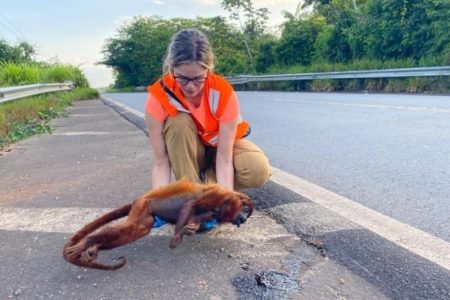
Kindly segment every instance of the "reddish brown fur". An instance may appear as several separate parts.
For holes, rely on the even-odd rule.
[[[238,225],[243,222],[251,215],[253,208],[253,202],[244,194],[228,190],[217,184],[197,184],[183,179],[152,191],[135,200],[132,204],[128,204],[109,212],[86,225],[75,234],[64,247],[63,256],[69,262],[79,266],[98,269],[111,270],[120,268],[126,264],[126,259],[122,256],[117,264],[107,265],[96,262],[99,250],[109,250],[133,242],[149,233],[153,225],[155,215],[161,216],[169,222],[176,224],[174,234],[170,242],[170,247],[175,248],[182,240],[183,235],[191,235],[199,229],[201,222],[213,219],[217,219],[219,223],[233,222]],[[102,227],[110,222],[128,216],[126,220],[122,222]]]

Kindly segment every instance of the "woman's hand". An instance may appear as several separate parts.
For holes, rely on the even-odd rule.
[[[233,149],[235,138],[238,121],[238,119],[227,123],[219,123],[219,135],[216,158],[216,172],[217,182],[233,191],[234,185],[234,176],[233,153]]]
[[[148,115],[147,115],[145,119],[148,128],[150,144],[153,151],[155,157],[154,162],[152,173],[152,187],[153,189],[170,183],[171,177],[171,168],[163,135],[164,122],[159,121]]]

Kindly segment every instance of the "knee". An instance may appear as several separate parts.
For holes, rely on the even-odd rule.
[[[238,155],[234,157],[235,173],[235,184],[238,189],[249,188],[253,188],[260,187],[266,183],[271,175],[269,162],[266,156],[261,152],[247,152]]]
[[[164,128],[164,134],[166,139],[173,140],[179,140],[187,137],[193,134],[197,134],[197,129],[190,115],[186,113],[179,113],[173,117],[168,117],[165,123]]]

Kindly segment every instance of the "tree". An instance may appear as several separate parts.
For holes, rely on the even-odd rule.
[[[450,55],[450,23],[448,17],[448,13],[450,10],[450,1],[446,0],[432,0],[430,1],[426,1],[425,11],[428,19],[430,21],[427,27],[428,32],[433,34],[433,38],[430,38],[427,42],[427,47],[432,54],[446,52]]]
[[[428,1],[412,0],[370,0],[367,5],[366,12],[369,16],[362,25],[367,38],[366,47],[366,52],[369,57],[380,59],[394,59],[411,58],[418,59],[426,54],[430,47],[429,43],[433,38],[433,34],[429,25],[432,22],[426,12],[426,7],[430,5]]]
[[[271,66],[275,65],[276,61],[276,53],[277,41],[274,37],[268,36],[261,40],[258,48],[258,52],[256,58],[256,71],[260,73],[266,72]]]
[[[230,13],[230,18],[237,21],[241,30],[244,44],[246,48],[248,57],[253,71],[256,71],[253,52],[255,52],[251,44],[264,34],[267,21],[269,16],[269,12],[267,8],[263,8],[255,9],[251,0],[222,0],[221,6]],[[241,18],[245,17],[244,22]]]
[[[192,27],[192,21],[185,19],[174,19],[170,22],[164,20],[159,17],[136,17],[129,23],[124,25],[120,28],[116,37],[108,39],[104,47],[103,52],[105,59],[99,63],[110,66],[115,70],[116,78],[115,87],[137,86],[145,86],[157,79],[162,74],[162,66],[167,47],[169,45],[171,36],[180,28],[188,27]]]
[[[104,59],[100,62],[113,68],[115,76],[115,86],[120,88],[131,86],[146,86],[161,76],[163,62],[172,34],[183,28],[197,28],[207,35],[213,47],[216,58],[216,71],[228,75],[251,72],[245,57],[245,51],[242,45],[239,32],[220,17],[191,19],[177,18],[167,20],[154,16],[152,17],[136,17],[129,23],[123,25],[116,36],[107,40],[103,49]]]
[[[346,9],[338,9],[333,12],[335,22],[331,32],[330,38],[327,44],[329,61],[334,63],[347,62],[354,58],[351,46],[349,42],[349,38],[347,35],[352,27],[355,23],[355,20],[353,16],[353,12]]]
[[[9,62],[16,63],[31,62],[35,53],[34,47],[27,42],[23,41],[18,44],[19,45],[13,46],[9,45],[6,41],[0,39],[0,62]]]
[[[215,70],[217,73],[227,75],[226,76],[253,72],[253,70],[247,59],[246,49],[242,47],[242,35],[237,29],[227,22],[225,18],[221,17],[215,17],[211,18],[198,18],[197,20],[202,24],[200,28],[208,37],[213,49],[215,56]]]
[[[326,24],[324,18],[316,14],[304,16],[298,15],[293,15],[285,12],[284,16],[287,20],[282,25],[282,30],[281,37],[276,47],[277,61],[283,65],[293,65],[298,64],[303,65],[307,65],[311,64],[314,53],[314,45],[319,34],[324,28]]]

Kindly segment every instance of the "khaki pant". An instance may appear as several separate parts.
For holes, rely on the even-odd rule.
[[[174,117],[169,117],[166,121],[164,127],[164,135],[166,147],[173,172],[177,180],[183,176],[195,182],[202,182],[199,175],[200,171],[204,171],[204,182],[216,182],[215,165],[208,165],[206,157],[206,153],[210,154],[211,149],[215,160],[215,150],[205,146],[199,137],[197,129],[189,114],[185,113],[179,113]],[[234,188],[238,190],[246,188],[260,187],[267,181],[270,175],[270,169],[268,160],[260,148],[251,142],[244,139],[240,139],[235,142],[233,150],[234,176]]]

